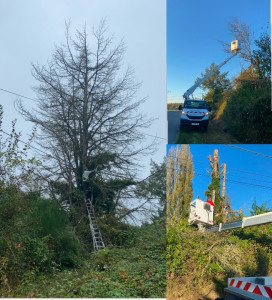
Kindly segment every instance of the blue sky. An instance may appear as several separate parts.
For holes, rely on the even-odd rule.
[[[254,40],[258,38],[261,32],[269,32],[270,24],[270,5],[269,0],[230,0],[226,1],[210,0],[167,0],[167,92],[168,102],[181,102],[183,93],[194,84],[196,78],[200,76],[213,61],[217,66],[229,55],[223,51],[219,39],[230,43],[235,37],[231,36],[227,23],[234,17],[248,24],[254,36]],[[245,68],[246,63],[236,56],[229,61],[226,65],[221,68],[222,73],[229,71],[229,78],[238,74],[241,69],[241,62]],[[201,97],[203,90],[196,89],[194,96]]]
[[[195,175],[193,181],[194,199],[198,196],[203,200],[206,200],[205,191],[211,180],[210,176],[206,170],[211,170],[209,161],[207,157],[213,154],[214,149],[218,149],[219,153],[219,164],[226,163],[227,167],[226,192],[230,199],[232,204],[231,207],[236,210],[241,207],[245,214],[249,214],[248,209],[251,208],[254,198],[256,198],[257,204],[260,205],[267,200],[268,207],[272,207],[272,145],[233,145],[246,149],[271,156],[271,158],[258,155],[235,148],[225,145],[215,145],[211,144],[205,145],[195,145],[190,145],[190,149],[193,156],[193,159]],[[256,185],[271,187],[271,189],[262,188]],[[168,145],[167,150],[171,147],[176,145]],[[245,183],[249,183],[251,185],[246,185]],[[238,181],[239,183],[233,181]]]

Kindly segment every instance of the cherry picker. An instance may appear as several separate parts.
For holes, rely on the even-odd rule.
[[[208,109],[206,101],[202,99],[195,99],[190,97],[197,88],[207,79],[224,65],[237,54],[239,50],[238,45],[238,41],[237,39],[233,41],[232,40],[230,49],[232,54],[220,64],[213,69],[207,74],[186,91],[183,96],[184,100],[184,104],[179,106],[179,110],[181,111],[180,120],[180,131],[186,126],[202,126],[206,130],[208,126],[209,118],[209,113],[210,109]]]
[[[272,223],[272,212],[269,212],[253,216],[245,217],[239,220],[214,225],[214,204],[211,200],[203,201],[198,198],[190,202],[189,218],[188,221],[190,225],[197,225],[199,229],[204,232],[219,232],[226,230],[238,228],[242,228],[269,223]],[[272,299],[272,276],[261,276],[257,277],[238,277],[228,278],[228,285],[225,289],[225,298],[216,298],[223,300],[231,300],[250,299],[254,300],[267,299]]]

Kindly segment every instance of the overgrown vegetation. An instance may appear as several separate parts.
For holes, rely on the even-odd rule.
[[[10,187],[1,190],[0,203],[0,239],[1,243],[0,256],[1,293],[2,297],[123,297],[163,297],[166,283],[165,274],[165,223],[163,217],[154,219],[152,224],[145,224],[141,226],[123,225],[117,242],[118,246],[109,246],[104,250],[94,253],[91,247],[78,238],[70,224],[68,214],[54,201],[40,198],[39,194],[31,193],[25,193]],[[112,238],[114,243],[116,238]]]
[[[272,121],[271,104],[271,83],[268,81],[260,81],[262,82],[257,81],[245,81],[232,93],[228,101],[222,117],[225,123],[225,129],[235,136],[241,143],[270,143],[272,139],[272,129],[271,125]]]
[[[74,206],[71,211],[65,211],[56,199],[44,198],[41,192],[34,190],[23,191],[17,185],[0,182],[0,287],[2,297],[129,297],[163,297],[166,289],[165,252],[165,187],[162,183],[166,179],[159,173],[166,170],[153,162],[152,170],[157,169],[156,176],[148,182],[142,182],[141,196],[148,199],[157,197],[160,201],[161,208],[149,223],[136,226],[120,220],[111,212],[103,214],[103,218],[98,218],[102,235],[108,248],[94,253],[88,219],[82,210],[78,212],[75,208],[82,208]],[[155,178],[160,176],[159,180],[155,182]]]
[[[167,105],[167,109],[168,111],[171,110],[178,110],[179,106],[179,103],[168,103]]]
[[[167,274],[167,298],[193,300],[198,299],[213,300],[224,295],[224,289],[227,285],[227,279],[231,277],[262,276],[271,276],[272,272],[271,262],[272,258],[272,225],[268,224],[218,232],[201,231],[197,226],[188,224],[188,218],[190,211],[189,205],[183,205],[191,201],[193,196],[192,181],[192,173],[187,171],[188,165],[193,170],[191,155],[189,147],[183,145],[172,149],[169,153],[167,181],[167,247],[166,252]],[[213,157],[208,157],[212,168],[211,181],[205,194],[215,202],[215,212],[214,219],[215,223],[229,221],[242,218],[242,211],[232,211],[229,200],[221,189],[223,182],[221,182],[218,150],[214,149]],[[250,211],[250,215],[255,215],[267,212],[272,210],[265,202],[258,206],[255,198]],[[214,199],[211,197],[214,190]]]
[[[219,233],[202,233],[189,226],[184,221],[175,226],[168,226],[167,231],[167,272],[168,276],[167,281],[168,299],[196,299],[203,297],[202,299],[213,299],[217,296],[223,296],[223,290],[227,285],[227,278],[232,277],[259,276],[271,276],[272,272],[271,264],[272,256],[272,225],[263,225],[250,228],[233,230]]]

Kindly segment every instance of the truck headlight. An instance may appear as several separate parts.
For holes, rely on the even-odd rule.
[[[209,112],[206,112],[205,115],[209,115]]]
[[[186,115],[186,112],[184,111],[181,112],[183,113],[181,114]]]

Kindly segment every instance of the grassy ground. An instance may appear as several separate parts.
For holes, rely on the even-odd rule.
[[[165,239],[164,222],[159,226],[147,226],[141,231],[133,244],[129,247],[108,248],[95,253],[91,253],[88,260],[83,261],[82,265],[75,268],[60,270],[56,270],[50,273],[35,273],[35,270],[28,271],[21,282],[15,286],[2,286],[1,297],[16,297],[67,298],[81,297],[88,298],[100,298],[104,297],[109,298],[161,298],[165,297],[166,285]]]
[[[36,276],[33,274],[27,274],[23,282],[15,289],[9,291],[5,291],[1,296],[8,297],[25,297],[60,298],[67,297],[71,298],[76,297],[94,298],[99,297],[120,298],[153,297],[157,298],[164,297],[165,291],[165,264],[164,259],[159,251],[154,250],[144,254],[137,248],[128,249],[113,249],[98,253],[92,255],[90,261],[80,268],[60,271],[53,274]]]
[[[209,125],[207,131],[205,131],[201,128],[195,127],[186,127],[182,130],[180,130],[177,142],[175,143],[180,144],[232,144],[239,143],[235,138],[226,132],[225,132],[223,128],[223,124],[218,120],[212,119],[214,120],[210,120]]]

